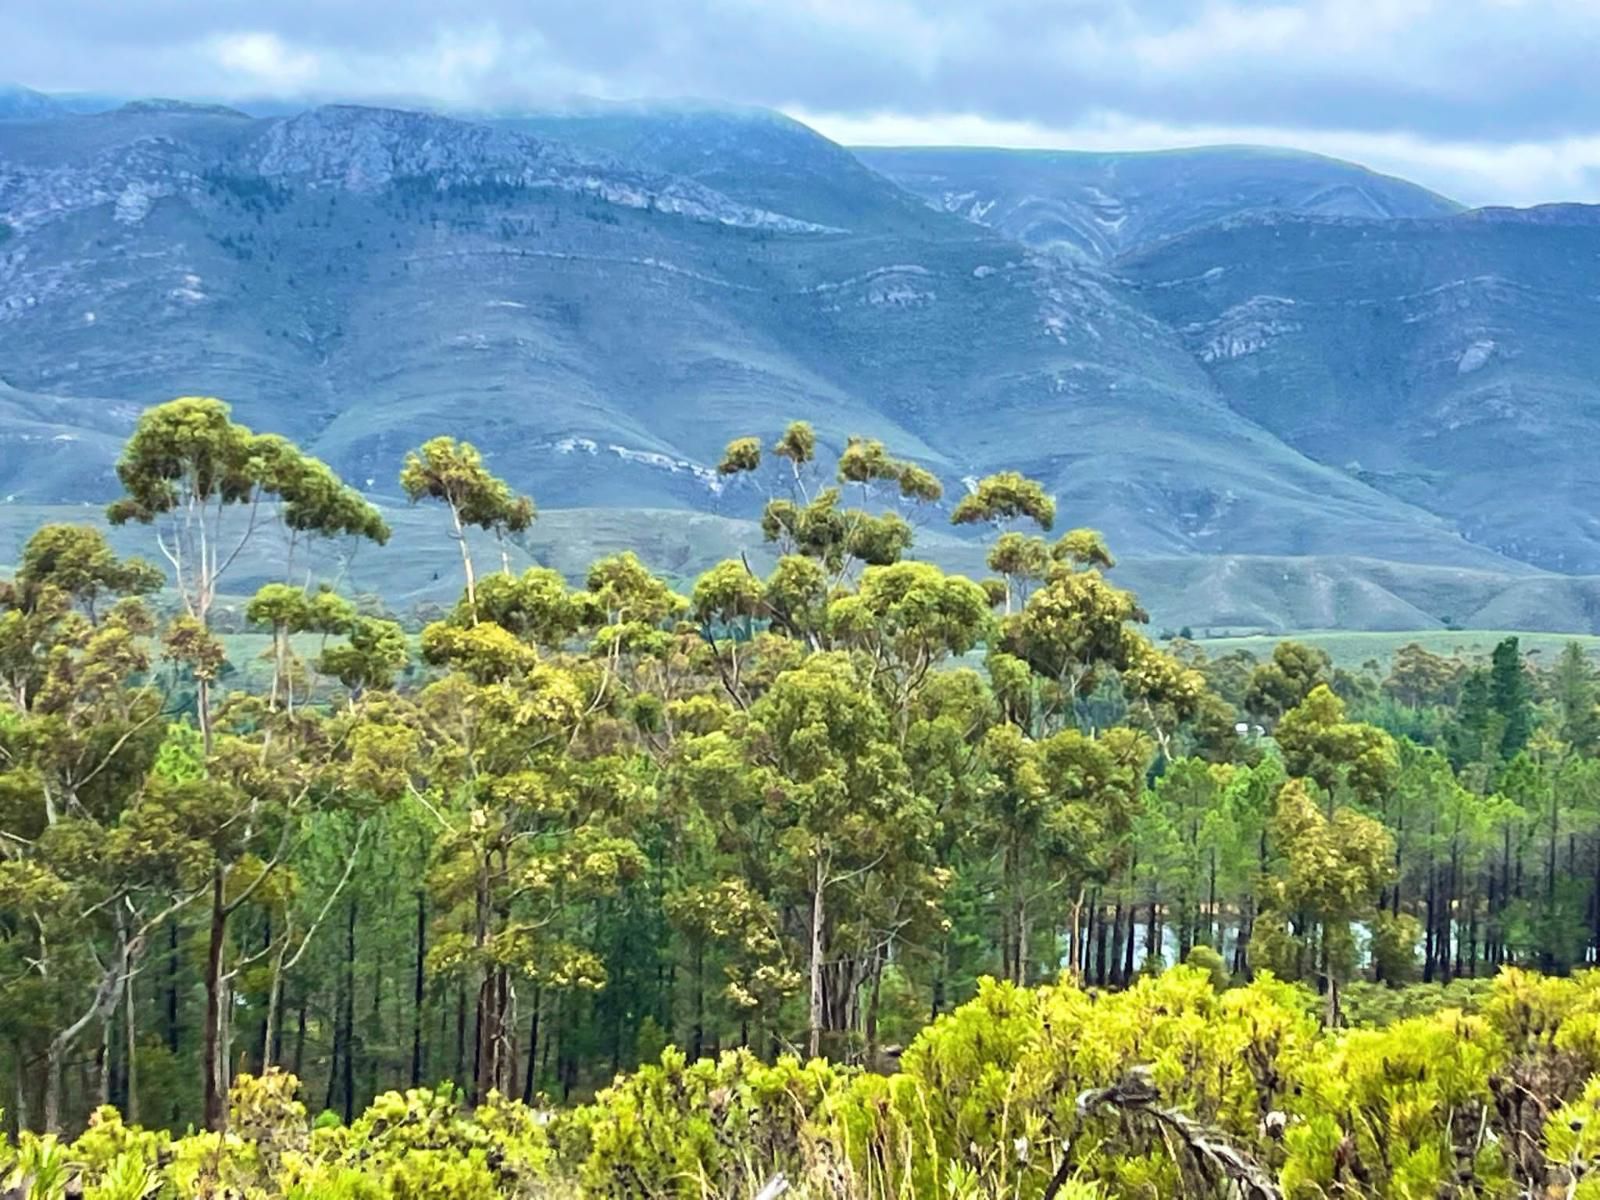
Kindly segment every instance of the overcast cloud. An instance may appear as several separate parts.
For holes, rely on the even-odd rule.
[[[44,90],[245,100],[266,97],[407,99],[463,108],[533,105],[577,94],[606,98],[693,97],[782,108],[842,141],[1141,149],[1225,141],[1297,146],[1356,159],[1474,203],[1600,200],[1600,0],[751,0],[476,0],[472,5],[402,0],[0,0],[0,77]]]

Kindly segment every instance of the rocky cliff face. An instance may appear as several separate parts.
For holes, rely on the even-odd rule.
[[[219,181],[375,194],[402,186],[439,192],[472,188],[545,189],[592,197],[606,203],[734,226],[795,233],[828,232],[828,227],[741,203],[698,183],[574,153],[570,149],[519,133],[421,113],[333,105],[290,118],[260,120],[220,107],[146,103],[131,104],[113,113],[50,122],[49,132],[69,146],[79,141],[80,154],[51,155],[38,128],[12,128],[0,142],[15,153],[0,160],[0,210],[13,228],[24,230],[55,217],[109,203],[121,205],[114,216],[124,222],[141,219],[155,199],[177,195],[197,201]]]

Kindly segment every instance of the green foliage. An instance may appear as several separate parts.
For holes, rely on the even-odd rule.
[[[1586,1081],[1600,1069],[1600,985],[1571,971],[1600,956],[1600,769],[1595,674],[1579,650],[1542,669],[1508,643],[1487,663],[1404,649],[1389,676],[1286,642],[1266,661],[1145,636],[1139,599],[1107,578],[1114,556],[1093,530],[1044,539],[1055,505],[1022,476],[993,476],[955,504],[958,523],[992,527],[983,584],[913,558],[916,508],[939,498],[939,479],[870,438],[847,439],[829,477],[809,425],[734,444],[729,463],[764,475],[763,533],[781,553],[764,576],[743,553],[705,571],[684,594],[630,551],[568,576],[544,566],[476,575],[466,534],[517,535],[534,514],[467,444],[433,438],[406,459],[407,493],[442,503],[462,553],[466,592],[412,639],[371,601],[293,578],[215,605],[232,551],[273,519],[291,550],[308,536],[381,536],[357,496],[287,442],[238,427],[220,402],[189,398],[151,411],[129,441],[118,517],[152,523],[178,592],[88,528],[49,525],[29,542],[0,598],[0,1071],[19,1132],[0,1169],[89,1195],[402,1196],[748,1194],[782,1171],[800,1195],[858,1198],[1223,1195],[1229,1170],[1270,1172],[1292,1196],[1490,1195],[1589,1184]],[[223,637],[212,617],[225,608],[261,632]],[[238,651],[265,643],[271,683]]]
[[[1055,500],[1046,494],[1040,484],[1015,472],[1001,472],[979,481],[975,488],[959,500],[952,512],[951,521],[955,524],[993,523],[997,525],[1025,519],[1047,533],[1052,528],[1055,517]]]

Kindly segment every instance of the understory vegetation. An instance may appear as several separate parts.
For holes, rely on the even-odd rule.
[[[124,451],[110,523],[147,529],[153,561],[119,556],[98,526],[46,525],[0,589],[0,1008],[0,1192],[51,1197],[752,1196],[777,1186],[815,1197],[1600,1196],[1587,1174],[1600,1155],[1600,957],[1600,722],[1595,668],[1577,644],[1542,666],[1506,638],[1486,662],[1403,648],[1391,664],[1336,669],[1322,651],[1284,641],[1266,659],[1151,638],[1098,533],[1056,530],[1055,504],[1035,481],[1001,472],[947,502],[939,479],[867,438],[825,451],[806,424],[730,443],[718,472],[727,486],[763,488],[770,574],[737,557],[679,585],[625,553],[598,561],[580,582],[511,559],[537,512],[465,444],[440,436],[406,456],[399,482],[461,550],[462,597],[417,629],[317,578],[358,542],[390,536],[377,509],[291,442],[240,427],[220,401],[186,397],[146,412]],[[915,529],[934,518],[987,531],[992,577],[974,581],[915,558]],[[217,616],[230,603],[268,643],[257,671],[230,662]],[[284,569],[246,597],[229,590],[266,545]]]

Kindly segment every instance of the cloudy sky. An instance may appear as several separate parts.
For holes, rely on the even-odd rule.
[[[616,99],[691,97],[782,108],[840,141],[1118,149],[1240,142],[1296,146],[1349,158],[1417,180],[1471,204],[1600,199],[1600,0],[476,0],[470,5],[423,0],[3,0],[0,4],[0,78],[45,90],[245,100],[264,97],[409,99],[456,107],[525,106],[577,95]]]

